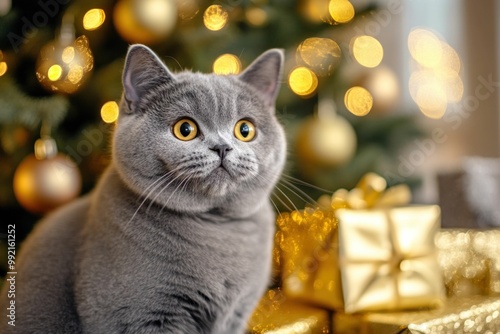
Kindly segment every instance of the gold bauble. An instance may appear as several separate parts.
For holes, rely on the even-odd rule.
[[[372,114],[381,114],[394,108],[399,101],[400,95],[401,94],[399,81],[393,70],[385,66],[380,65],[375,69],[367,71],[367,73],[360,79],[360,85],[366,88],[373,96],[373,103]]]
[[[324,167],[335,167],[346,163],[351,160],[356,150],[357,143],[355,131],[347,120],[339,116],[336,116],[331,118],[327,117],[321,119],[312,117],[304,121],[298,133],[296,149],[300,162],[309,165],[316,165]]]
[[[141,2],[130,0],[119,0],[114,7],[113,20],[116,30],[125,41],[132,43],[152,44],[157,43],[166,37],[173,30],[175,23],[166,25],[162,24],[157,26],[157,29],[153,29],[141,23],[146,21],[145,16],[150,9],[149,5],[145,7]],[[170,20],[173,18],[169,17],[164,20]],[[162,29],[164,30],[162,32],[158,31]],[[137,7],[142,8],[140,11]],[[149,0],[148,4],[152,2]],[[157,19],[153,20],[156,22]]]
[[[81,176],[77,165],[67,156],[62,154],[58,154],[53,157],[39,160],[32,154],[23,160],[16,170],[13,183],[14,193],[20,204],[28,211],[39,214],[47,212],[57,207],[70,201],[79,195],[81,188]]]

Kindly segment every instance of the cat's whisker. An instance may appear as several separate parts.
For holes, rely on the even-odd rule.
[[[315,200],[302,190],[288,181],[286,180],[280,180],[279,183],[280,184],[287,189],[296,196],[307,204],[309,204],[313,206],[317,206],[317,201]]]
[[[307,187],[321,191],[329,194],[333,194],[334,192],[335,191],[328,190],[314,185],[299,179],[291,176],[290,175],[282,174],[283,179],[284,178],[287,178],[289,181],[294,183],[303,185]]]
[[[176,180],[180,177],[184,176],[186,174],[181,172],[179,174],[172,179],[164,186],[161,189],[154,197],[150,202],[146,211],[147,212],[149,211],[152,205],[165,189]]]
[[[187,184],[192,177],[192,175],[187,175],[177,186],[172,192],[168,199],[167,200],[162,206],[157,216],[158,217],[162,215],[160,214],[164,211],[163,210],[168,204],[170,200],[176,193],[183,184],[183,188],[180,190],[184,189],[184,186],[187,185]]]
[[[286,193],[279,188],[277,184],[275,187],[276,191],[277,190],[284,196],[293,207],[295,211],[299,211],[299,210],[294,203],[286,194]],[[280,197],[278,196],[277,198],[279,199]],[[292,211],[291,209],[290,211]]]
[[[272,192],[273,197],[274,195],[278,201],[289,211],[293,211],[293,209],[288,206],[277,194],[273,193]],[[279,210],[278,211],[279,213]]]
[[[133,220],[141,208],[155,189],[162,185],[165,180],[168,180],[168,176],[172,175],[173,172],[175,172],[175,169],[168,172],[156,180],[150,185],[145,189],[139,198],[141,198],[145,194],[147,190],[153,186],[154,186],[144,198],[130,219],[127,223],[128,224]]]

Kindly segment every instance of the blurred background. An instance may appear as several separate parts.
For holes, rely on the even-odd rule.
[[[500,2],[484,0],[479,3],[465,0],[419,1],[395,0],[224,0],[56,0],[22,1],[0,0],[0,214],[3,230],[10,223],[16,223],[16,237],[18,245],[41,217],[51,210],[92,189],[110,159],[110,136],[119,113],[117,104],[121,95],[121,73],[127,48],[131,43],[142,43],[152,47],[174,73],[186,69],[223,75],[238,74],[259,54],[270,48],[283,48],[287,58],[277,105],[277,116],[285,127],[289,142],[287,175],[272,198],[279,209],[285,211],[301,208],[327,191],[353,187],[365,172],[375,172],[385,177],[389,185],[405,183],[411,186],[415,203],[440,203],[443,209],[443,225],[448,227],[494,225],[500,215],[497,208],[500,170],[499,107]],[[0,242],[3,253],[7,246]]]

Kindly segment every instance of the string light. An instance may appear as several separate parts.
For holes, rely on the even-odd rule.
[[[119,114],[119,108],[118,104],[114,101],[109,101],[105,103],[104,103],[102,107],[101,108],[101,112],[100,112],[102,120],[107,123],[111,123],[115,122],[118,118]]]
[[[105,21],[106,16],[104,10],[96,8],[94,8],[86,12],[83,18],[83,25],[84,29],[90,31],[98,29]]]
[[[223,28],[227,23],[228,17],[228,13],[222,6],[218,5],[211,5],[205,10],[203,18],[204,24],[206,28],[213,31],[217,31]]]
[[[302,66],[294,69],[290,74],[288,79],[289,85],[292,91],[296,94],[300,96],[307,97],[311,95],[316,91],[318,84],[318,79],[314,72],[307,68]]]
[[[221,75],[238,74],[241,70],[241,63],[238,57],[232,54],[223,54],[216,59],[213,65],[213,69],[214,73]]]
[[[330,0],[329,7],[329,12],[333,20],[337,23],[347,23],[353,19],[355,15],[355,11],[353,5],[347,0]]]
[[[367,35],[360,36],[354,37],[351,43],[351,47],[352,53],[357,62],[361,65],[369,68],[373,68],[379,65],[383,58],[384,53],[383,48],[379,41],[375,38]]]
[[[357,116],[363,116],[367,115],[370,111],[373,105],[373,98],[371,94],[363,87],[356,86],[349,89],[346,93],[344,98],[344,102],[347,109],[353,114]]]

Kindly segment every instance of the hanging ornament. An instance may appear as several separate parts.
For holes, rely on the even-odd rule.
[[[155,44],[164,39],[173,32],[177,21],[177,6],[175,0],[119,0],[114,7],[113,18],[116,29],[122,38],[131,43]]]
[[[356,150],[357,142],[355,132],[350,123],[344,118],[336,114],[334,101],[330,99],[320,99],[317,115],[309,118],[303,122],[298,132],[296,148],[299,162],[306,165],[315,165],[319,167],[336,167],[344,164],[351,160]]]
[[[81,176],[77,166],[68,156],[58,153],[55,141],[48,134],[44,134],[35,142],[35,153],[26,157],[17,168],[14,175],[13,185],[15,197],[22,206],[27,210],[33,213],[40,214],[50,211],[72,200],[79,195],[81,188]]]
[[[359,84],[367,89],[373,95],[373,103],[372,114],[382,114],[394,108],[398,102],[400,97],[400,85],[397,77],[393,70],[385,66],[381,65],[374,69],[367,71],[365,75],[361,77]]]
[[[49,43],[42,48],[36,64],[36,75],[38,80],[42,86],[50,91],[71,94],[78,90],[88,78],[93,67],[93,57],[87,37],[83,35],[75,39],[75,35],[72,17],[67,14],[63,17],[60,34],[55,40]]]

